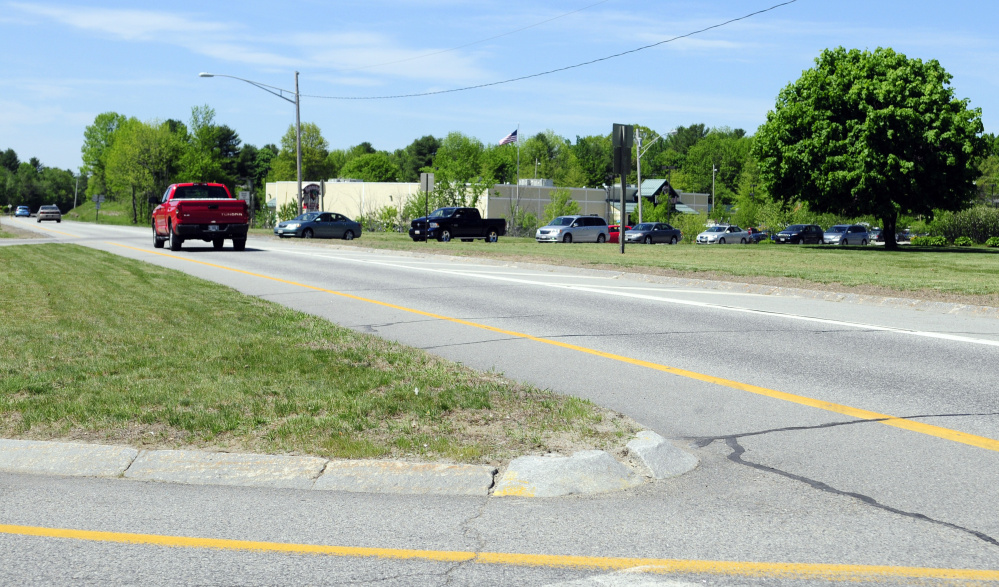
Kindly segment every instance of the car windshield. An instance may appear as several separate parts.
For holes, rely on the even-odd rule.
[[[449,217],[453,215],[456,209],[454,208],[441,208],[436,210],[430,214],[429,218],[436,218]]]
[[[303,222],[309,222],[313,221],[317,219],[320,213],[304,213],[295,218],[294,221]]]
[[[709,232],[713,233],[718,232],[725,232],[728,228],[724,226],[715,226],[707,229],[705,232]]]
[[[838,226],[833,226],[826,232],[835,233],[843,233],[847,231],[847,226],[843,226],[837,225]]]
[[[554,219],[548,224],[551,226],[569,226],[573,223],[574,219],[573,217],[558,217]]]
[[[785,232],[796,232],[800,231],[804,229],[804,225],[791,225],[784,229]]]
[[[634,227],[632,230],[639,231],[650,231],[654,229],[654,224],[650,223],[643,223]]]

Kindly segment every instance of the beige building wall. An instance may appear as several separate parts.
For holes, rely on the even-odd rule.
[[[504,217],[510,220],[515,206],[536,215],[539,219],[543,218],[545,207],[550,204],[550,196],[555,187],[519,186],[519,198],[517,186],[510,184],[497,184],[490,191],[486,211],[489,217]],[[572,199],[579,204],[581,214],[588,215],[594,214],[603,217],[613,224],[619,217],[618,211],[608,203],[605,190],[601,188],[568,188]]]
[[[361,216],[372,215],[388,205],[401,211],[406,202],[412,198],[416,198],[420,187],[418,183],[344,182],[311,182],[303,181],[303,187],[312,184],[325,184],[325,194],[319,204],[321,210],[341,213],[355,220]],[[277,210],[288,202],[296,202],[297,181],[266,183],[266,201],[275,200]],[[478,204],[479,212],[485,214],[487,209],[484,198],[480,198]]]

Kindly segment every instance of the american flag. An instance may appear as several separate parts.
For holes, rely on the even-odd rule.
[[[503,145],[517,142],[517,130],[515,130],[499,141],[499,145]]]

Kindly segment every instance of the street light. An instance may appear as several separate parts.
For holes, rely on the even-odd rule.
[[[295,82],[294,101],[283,94],[293,94],[290,90],[283,89],[246,79],[224,74],[216,74],[204,72],[200,73],[199,77],[209,78],[214,77],[225,77],[235,79],[246,82],[295,105],[296,111],[296,149],[297,171],[297,199],[298,207],[297,212],[300,213],[302,208],[302,167],[301,144],[300,105],[300,99],[298,78],[299,72],[295,70]]]
[[[658,135],[648,144],[644,150],[642,148],[642,136],[640,131],[636,132],[637,138],[637,169],[638,199],[639,223],[642,223],[643,207],[641,181],[641,156],[646,151],[658,140],[662,138],[662,135]],[[674,130],[669,134],[675,134]]]

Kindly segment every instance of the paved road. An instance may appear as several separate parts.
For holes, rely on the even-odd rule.
[[[64,583],[67,572],[136,583],[134,568],[112,570],[100,560],[146,556],[153,582],[369,582],[382,578],[389,584],[549,584],[605,576],[621,557],[671,560],[676,574],[613,575],[604,584],[700,579],[702,570],[722,584],[774,583],[785,563],[811,563],[804,573],[861,572],[858,566],[887,565],[889,578],[906,574],[897,567],[965,569],[972,579],[999,578],[979,571],[999,569],[999,517],[995,512],[999,481],[999,407],[996,395],[999,319],[966,312],[917,311],[893,305],[835,303],[806,297],[757,295],[741,287],[706,289],[612,273],[439,258],[312,243],[251,239],[243,254],[188,242],[180,253],[153,250],[149,229],[22,223],[55,241],[72,242],[174,268],[474,366],[582,397],[628,414],[665,437],[680,440],[701,459],[701,467],[683,477],[614,496],[547,500],[406,498],[363,495],[308,496],[294,492],[150,485],[113,481],[0,476],[0,524],[152,535],[381,549],[371,558],[354,558],[338,550],[319,557],[240,547],[221,552],[173,544],[168,549],[133,537],[130,547],[99,538],[24,537],[24,531],[0,528],[0,550],[27,558],[0,581],[46,566],[48,580]],[[496,564],[448,562],[439,555],[415,556],[412,551],[492,553]],[[531,566],[512,556],[517,553],[553,556]],[[67,560],[61,570],[42,564],[48,555]]]

